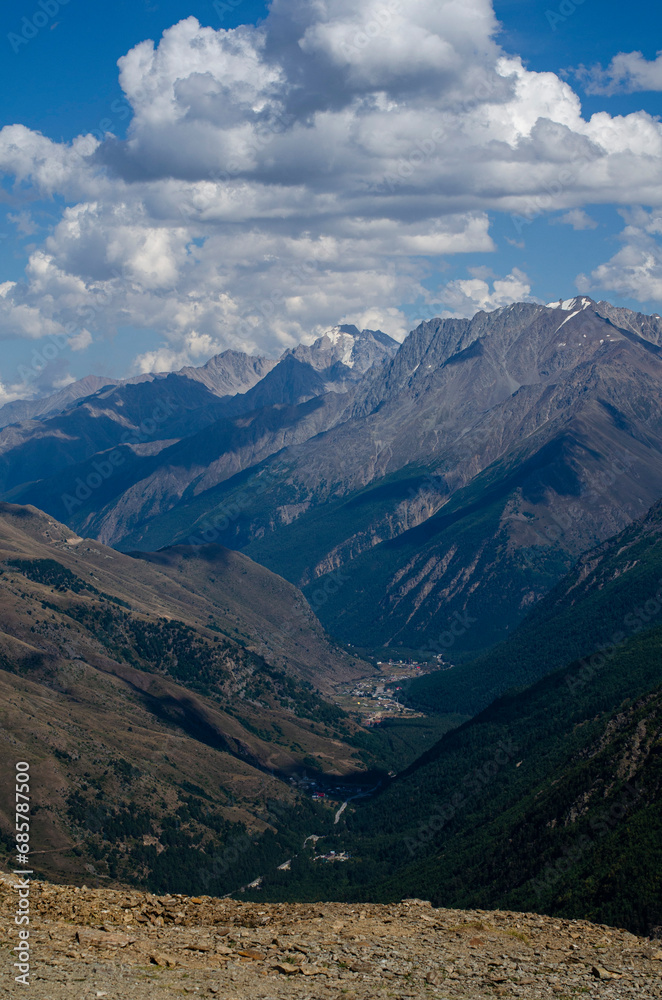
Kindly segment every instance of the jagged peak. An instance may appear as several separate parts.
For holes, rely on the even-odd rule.
[[[560,299],[556,301],[547,303],[547,308],[558,309],[565,311],[579,311],[595,305],[594,300],[587,296],[575,296],[574,298],[566,300]]]

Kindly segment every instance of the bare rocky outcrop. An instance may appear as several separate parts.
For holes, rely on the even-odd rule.
[[[578,920],[558,920],[533,914],[435,909],[427,902],[415,899],[389,905],[321,903],[305,904],[244,903],[211,897],[157,896],[126,889],[106,890],[33,882],[31,888],[31,996],[43,1000],[70,1000],[89,997],[119,1000],[157,996],[166,1000],[188,994],[235,1000],[273,1000],[284,997],[366,1000],[377,997],[485,1000],[492,997],[553,998],[662,998],[662,952],[658,944],[619,929]],[[16,901],[10,875],[0,879],[0,934],[5,944],[5,962],[0,974],[2,996],[25,996],[27,988],[14,982],[9,950],[16,943],[13,917]]]

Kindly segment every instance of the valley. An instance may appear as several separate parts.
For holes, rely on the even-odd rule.
[[[347,851],[353,858],[331,879],[303,856],[286,876],[279,872],[263,882],[262,891],[277,898],[397,901],[405,891],[426,896],[436,905],[540,911],[570,919],[588,913],[593,920],[643,933],[652,933],[662,917],[658,872],[662,857],[660,810],[662,730],[659,711],[662,688],[662,505],[656,504],[647,517],[588,554],[535,609],[507,642],[470,664],[412,680],[407,694],[439,714],[462,706],[472,717],[451,730],[361,807],[349,810],[346,822],[317,844],[315,849]]]
[[[660,863],[660,650],[662,622],[660,324],[583,298],[554,307],[520,304],[467,320],[422,323],[399,348],[377,332],[341,327],[274,362],[225,353],[199,369],[71,391],[0,431],[0,463],[6,498],[0,505],[0,723],[11,756],[31,761],[35,780],[32,865],[39,878],[111,889],[243,899],[250,904],[394,905],[413,894],[439,906],[484,911],[539,911],[564,920],[590,919],[646,936],[662,923],[662,905],[653,876]],[[0,806],[1,848],[6,867],[11,849],[11,816]]]
[[[376,661],[376,667],[379,672],[357,680],[353,683],[339,686],[336,693],[336,702],[348,713],[353,712],[363,725],[370,726],[378,725],[386,719],[423,717],[423,713],[418,712],[406,704],[400,693],[404,687],[398,682],[405,682],[405,688],[412,679],[432,671],[429,664],[408,662]]]
[[[192,876],[201,886],[223,892],[239,887],[264,866],[280,864],[309,834],[326,829],[344,798],[378,782],[376,771],[400,768],[449,725],[423,719],[381,735],[369,732],[355,712],[345,712],[339,690],[378,675],[374,667],[330,643],[298,590],[240,554],[214,546],[197,549],[178,547],[132,558],[78,536],[37,509],[6,504],[0,507],[0,715],[3,738],[12,755],[33,761],[35,783],[33,843],[38,870],[51,877],[125,879],[173,889],[186,887]],[[2,852],[10,850],[9,815],[2,806]]]
[[[153,854],[159,865],[209,836],[225,845],[268,831],[279,811],[296,813],[306,802],[287,779],[307,770],[340,774],[366,769],[352,741],[360,730],[344,713],[322,697],[311,681],[324,663],[322,686],[328,693],[335,679],[365,674],[368,665],[332,648],[308,611],[290,633],[278,635],[275,626],[302,598],[287,584],[241,557],[220,549],[199,553],[180,550],[137,561],[82,539],[36,510],[5,505],[0,512],[2,615],[1,645],[2,731],[13,755],[32,758],[36,782],[35,838],[47,873],[84,873],[86,865],[112,879],[130,868],[132,853]],[[228,865],[211,859],[211,872],[231,881]],[[189,832],[172,835],[183,817]],[[196,570],[206,582],[198,586]]]
[[[0,996],[48,1000],[640,1000],[662,1000],[662,44],[662,15],[656,4],[463,0],[210,0],[99,4],[39,0],[5,6],[0,169],[0,750]]]

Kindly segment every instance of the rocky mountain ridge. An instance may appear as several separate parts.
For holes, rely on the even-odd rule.
[[[456,638],[454,653],[467,657],[503,638],[582,553],[640,516],[662,495],[662,404],[658,391],[662,369],[659,319],[613,308],[583,296],[548,306],[522,302],[468,319],[432,319],[413,330],[393,355],[383,336],[344,327],[288,354],[247,392],[228,397],[202,396],[207,387],[185,380],[191,394],[183,398],[173,376],[144,388],[129,401],[127,387],[35,428],[10,428],[0,434],[0,475],[8,500],[33,503],[84,532],[125,550],[212,540],[243,551],[311,594],[332,586],[338,571],[348,579],[320,610],[327,628],[344,641],[372,651],[393,647],[418,653],[462,615],[481,624]],[[165,395],[179,408],[143,440],[117,444],[118,424],[135,427],[145,402]],[[68,510],[77,483],[86,482],[115,444],[121,468]]]
[[[380,331],[360,330],[351,324],[334,328],[316,339],[311,345],[285,350],[279,359],[250,355],[230,349],[213,356],[202,367],[186,366],[174,372],[148,372],[122,379],[109,376],[90,375],[71,382],[52,394],[15,400],[0,407],[0,429],[11,424],[45,418],[62,413],[79,400],[90,396],[104,388],[139,384],[167,378],[170,374],[202,383],[215,395],[223,397],[246,393],[282,361],[289,357],[293,357],[317,371],[327,372],[329,387],[355,381],[375,364],[396,352],[398,343]]]
[[[109,540],[121,531],[170,509],[189,490],[200,491],[257,464],[283,448],[326,430],[342,417],[348,391],[370,366],[380,364],[397,350],[397,343],[381,332],[345,327],[316,340],[311,346],[285,352],[278,362],[227,351],[211,359],[204,367],[162,375],[146,375],[117,384],[111,383],[93,393],[73,399],[80,383],[49,402],[54,411],[44,410],[44,419],[34,419],[0,429],[0,487],[10,501],[31,502],[81,531]],[[81,485],[98,478],[98,465],[106,469],[110,452],[120,473],[105,476],[92,493]]]
[[[486,1000],[495,996],[533,1000],[580,995],[602,1000],[632,996],[646,1000],[662,996],[662,952],[658,942],[581,920],[555,920],[528,913],[432,908],[428,902],[412,899],[388,906],[328,904],[247,904],[208,897],[158,896],[123,890],[61,886],[33,881],[33,987],[50,1000],[72,1000],[81,996],[81,984],[87,995],[119,1000],[153,991],[167,1000],[187,993],[230,1000],[345,997],[367,1000],[376,996],[457,1000]],[[0,878],[0,932],[7,948],[13,945],[11,877]],[[4,995],[20,997],[25,988],[13,982],[8,962],[0,971]]]
[[[489,607],[494,606],[488,641],[517,620],[582,552],[639,516],[662,494],[662,418],[656,386],[662,370],[659,349],[645,337],[617,329],[587,299],[579,310],[573,300],[564,310],[522,304],[475,317],[472,321],[434,320],[413,332],[384,371],[365,378],[354,397],[353,418],[272,460],[271,521],[248,509],[244,531],[237,524],[233,544],[312,591],[324,583],[326,572],[342,569],[351,579],[341,594],[324,608],[326,626],[353,643],[366,646],[399,645],[415,650],[426,644],[443,608],[436,634],[446,631],[456,612],[488,623]],[[275,520],[286,499],[300,511],[293,525]],[[208,498],[206,509],[231,496],[229,486]],[[280,491],[276,479],[279,461],[283,467]],[[375,621],[368,635],[359,623]],[[324,502],[324,530],[318,524]],[[196,505],[190,504],[194,528]]]

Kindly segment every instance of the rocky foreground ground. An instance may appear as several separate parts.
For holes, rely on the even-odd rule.
[[[139,892],[66,887],[33,881],[31,888],[31,985],[15,984],[10,950],[17,941],[13,918],[17,899],[8,877],[0,879],[1,996],[59,1000],[173,998],[189,994],[222,1000],[263,1000],[294,997],[303,1000],[366,1000],[370,998],[528,998],[662,998],[662,951],[658,943],[615,928],[519,913],[433,909],[427,901],[411,900],[392,905],[296,904],[246,904],[208,897],[156,896]]]

